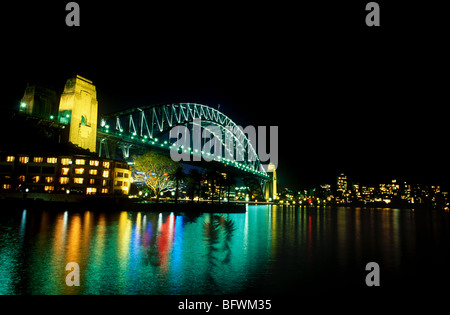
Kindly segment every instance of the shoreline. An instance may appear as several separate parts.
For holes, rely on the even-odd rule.
[[[171,202],[147,203],[139,202],[134,199],[130,199],[126,196],[97,196],[75,195],[32,193],[14,193],[12,194],[0,194],[0,203],[3,209],[5,208],[63,210],[63,209],[72,210],[82,210],[137,211],[160,212],[176,212],[199,213],[213,213],[217,212],[224,213],[246,213],[246,203],[237,203],[183,202],[175,203]]]
[[[369,204],[352,203],[346,204],[307,205],[283,204],[278,204],[262,202],[216,202],[204,201],[196,202],[180,200],[176,203],[169,201],[162,200],[158,203],[154,202],[147,202],[135,199],[131,199],[126,196],[113,195],[97,196],[76,195],[39,193],[2,193],[0,197],[1,208],[63,210],[61,209],[74,210],[90,210],[131,211],[166,212],[207,213],[245,213],[247,209],[247,205],[258,205],[262,204],[271,205],[276,205],[284,209],[290,207],[312,208],[317,209],[325,207],[338,207],[384,209],[445,210],[432,207],[422,204],[407,204],[409,205],[379,203]]]

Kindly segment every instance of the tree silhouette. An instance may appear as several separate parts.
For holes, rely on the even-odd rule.
[[[194,200],[195,192],[197,187],[198,187],[199,197],[200,199],[201,191],[201,182],[203,179],[203,177],[201,173],[196,169],[191,169],[189,174],[187,178],[188,183],[190,187],[191,196],[191,200]]]
[[[178,203],[179,191],[179,183],[185,181],[187,176],[184,171],[183,167],[179,166],[173,171],[173,172],[169,174],[169,180],[175,181],[176,185],[175,196],[175,203]]]

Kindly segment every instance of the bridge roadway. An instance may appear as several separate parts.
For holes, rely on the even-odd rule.
[[[133,155],[139,155],[151,150],[163,155],[170,156],[171,144],[166,140],[161,140],[157,138],[152,141],[147,141],[134,137],[128,137],[116,133],[106,132],[100,128],[97,131],[98,150],[99,156],[105,156],[111,158],[121,158],[125,160],[130,160]],[[197,166],[203,168],[208,168],[213,164],[218,171],[230,173],[238,177],[245,177],[251,175],[255,176],[261,179],[268,179],[270,178],[268,174],[264,172],[252,170],[244,164],[236,161],[231,161],[224,158],[216,158],[210,162],[203,159],[199,161],[194,161],[191,157],[190,161],[181,161],[181,163]],[[191,156],[197,156],[201,157],[201,152],[195,152],[190,148],[184,150],[188,150]]]
[[[221,148],[220,152],[226,152],[225,157],[221,154],[206,152],[193,148],[195,140],[189,141],[189,147],[177,147],[178,151],[182,150],[189,156],[191,161],[181,161],[185,163],[205,167],[211,166],[204,158],[212,159],[214,166],[229,173],[231,169],[237,174],[255,177],[261,180],[267,180],[271,177],[265,171],[251,143],[240,128],[229,118],[219,111],[206,105],[190,103],[177,103],[179,104],[155,105],[128,109],[124,111],[102,116],[100,125],[97,130],[97,150],[100,156],[120,157],[127,160],[134,154],[138,155],[151,150],[167,155],[174,149],[176,139],[169,139],[169,131],[176,126],[183,126],[184,130],[195,133],[194,128],[203,128],[211,132],[220,144]],[[199,161],[192,161],[194,156],[200,157]],[[197,143],[197,148],[203,148],[202,143]],[[213,134],[215,129],[220,136]],[[226,158],[226,156],[234,158],[232,159]],[[235,160],[237,156],[242,158]],[[117,154],[119,148],[121,153]]]

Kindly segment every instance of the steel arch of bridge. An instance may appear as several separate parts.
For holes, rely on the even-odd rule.
[[[162,141],[160,137],[170,131],[171,127],[191,125],[200,120],[203,127],[213,133],[215,138],[220,140],[220,144],[226,150],[222,150],[226,156],[215,156],[214,160],[225,163],[256,175],[260,177],[269,178],[260,160],[252,143],[245,134],[243,129],[237,125],[227,116],[218,110],[206,105],[194,103],[174,103],[176,104],[154,105],[133,108],[107,115],[102,116],[99,131],[106,133],[113,134],[125,140],[129,143],[135,142],[140,144],[156,145],[170,150],[173,144],[168,141]],[[203,152],[194,152],[191,141],[191,146],[188,150],[191,155],[201,155],[205,156]],[[220,138],[211,126],[216,126],[220,128]],[[233,138],[233,142],[231,146],[224,140],[228,141]]]

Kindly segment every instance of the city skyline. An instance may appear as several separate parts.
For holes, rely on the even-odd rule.
[[[318,186],[297,190],[285,188],[278,193],[280,202],[286,202],[293,205],[344,205],[390,207],[431,207],[437,209],[445,209],[447,212],[449,208],[449,193],[441,186],[437,184],[432,185],[420,183],[409,182],[393,179],[386,182],[370,183],[370,184],[353,180],[343,173],[339,173],[334,183],[325,183]]]

